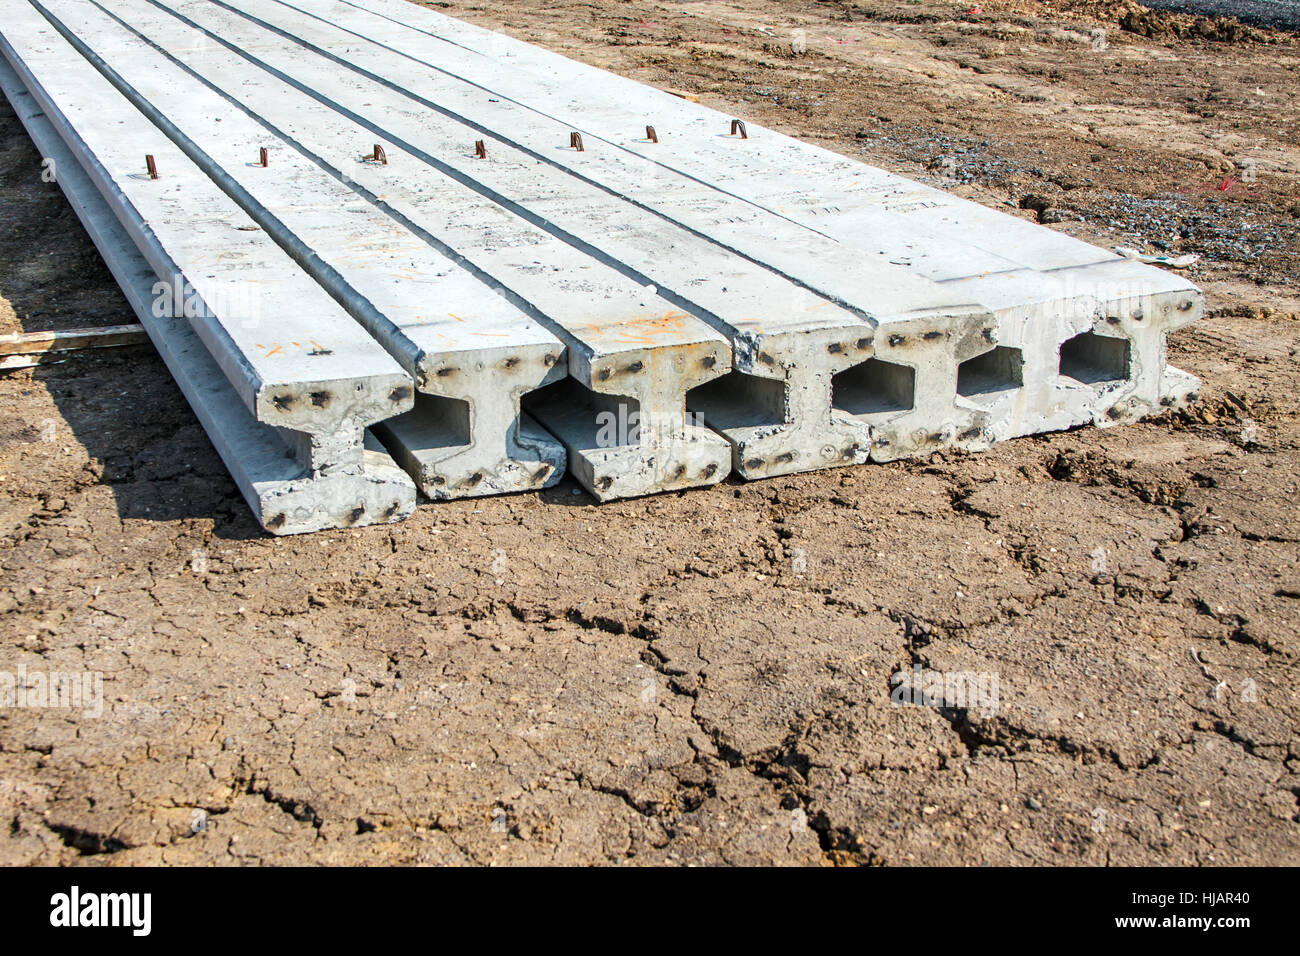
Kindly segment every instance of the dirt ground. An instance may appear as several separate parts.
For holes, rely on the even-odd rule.
[[[103,673],[103,715],[68,709],[0,709],[0,863],[169,863],[1300,864],[1300,701],[1297,696],[1300,560],[1300,44],[1295,36],[1113,3],[578,2],[566,0],[480,0],[435,6],[653,84],[695,91],[704,102],[1105,245],[1201,255],[1190,275],[1206,290],[1209,317],[1171,339],[1171,359],[1206,382],[1194,410],[1139,425],[1015,440],[977,457],[951,454],[598,506],[569,480],[543,494],[423,506],[403,524],[278,540],[261,533],[164,367],[148,347],[106,351],[0,377],[0,669]],[[7,105],[0,119],[0,331],[132,321],[124,302]],[[916,669],[997,677],[997,708],[893,703],[891,675]]]

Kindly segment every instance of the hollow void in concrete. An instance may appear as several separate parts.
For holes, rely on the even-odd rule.
[[[833,406],[838,410],[854,415],[877,415],[908,411],[914,407],[915,369],[873,358],[837,374],[833,379]]]
[[[466,401],[424,393],[417,393],[411,410],[391,420],[392,424],[400,427],[404,442],[408,449],[415,451],[430,450],[469,445],[471,441],[470,404]]]
[[[967,397],[1019,388],[1023,383],[1023,353],[1019,349],[1008,347],[997,347],[959,364],[957,390],[960,395]]]
[[[1085,332],[1063,343],[1060,352],[1060,374],[1084,384],[1092,385],[1127,380],[1130,376],[1131,352],[1129,339],[1103,336],[1093,332]]]
[[[629,396],[599,393],[586,387],[571,377],[525,394],[521,402],[522,410],[533,416],[550,431],[571,447],[588,451],[641,444],[641,406],[637,400]]]
[[[702,415],[710,426],[721,430],[783,424],[786,420],[786,383],[782,381],[733,371],[689,391],[685,402],[689,411]]]

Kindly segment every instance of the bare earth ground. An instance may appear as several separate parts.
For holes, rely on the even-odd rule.
[[[104,672],[103,716],[65,710],[0,710],[0,860],[10,863],[1088,863],[1300,863],[1300,705],[1296,691],[1300,590],[1300,301],[1299,44],[1294,36],[1111,3],[918,3],[585,3],[572,0],[483,0],[436,6],[648,82],[695,91],[708,103],[1106,245],[1195,253],[1211,316],[1172,339],[1172,360],[1206,381],[1194,411],[1137,426],[1016,440],[981,456],[948,455],[599,506],[567,481],[547,494],[424,506],[405,524],[281,540],[261,534],[161,362],[146,348],[106,352],[0,378],[0,636],[7,670]],[[131,321],[125,304],[8,108],[0,119],[0,331]],[[998,674],[998,711],[892,705],[889,675],[913,667]],[[801,28],[808,52],[789,49]]]

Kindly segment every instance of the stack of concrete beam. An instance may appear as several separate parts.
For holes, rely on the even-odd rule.
[[[15,0],[0,27],[4,88],[265,528],[277,534],[400,519],[414,508],[416,489],[434,500],[535,489],[556,483],[567,468],[599,501],[716,483],[733,471],[751,479],[959,448],[977,451],[1005,438],[1085,424],[1122,422],[1186,401],[1199,383],[1165,362],[1166,335],[1204,312],[1200,292],[1180,277],[400,0]]]

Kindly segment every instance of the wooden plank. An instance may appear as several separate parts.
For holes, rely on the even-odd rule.
[[[91,328],[28,332],[0,335],[0,356],[33,355],[72,350],[126,346],[144,343],[149,340],[143,325],[131,324]]]

